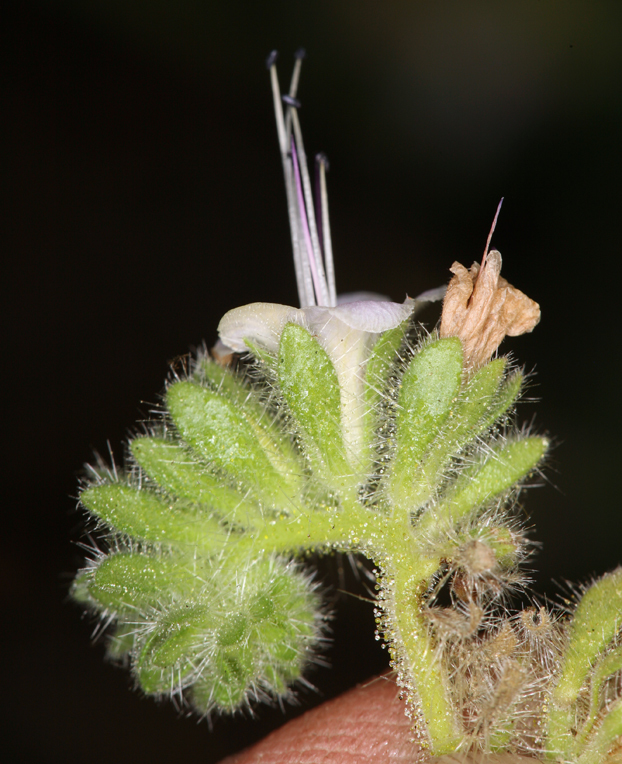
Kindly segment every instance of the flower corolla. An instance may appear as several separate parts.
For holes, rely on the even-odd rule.
[[[340,388],[342,433],[350,462],[355,466],[361,454],[366,405],[364,396],[366,365],[375,344],[382,333],[398,326],[410,318],[423,301],[430,301],[431,295],[424,295],[424,300],[406,298],[405,303],[397,303],[384,299],[357,299],[344,302],[334,307],[318,305],[300,308],[268,303],[254,303],[230,310],[222,319],[218,328],[220,340],[225,346],[238,353],[249,351],[248,343],[270,353],[277,353],[282,332],[287,324],[295,323],[308,330],[317,340],[331,360],[336,372]]]

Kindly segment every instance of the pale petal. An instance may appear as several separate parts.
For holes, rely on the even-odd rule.
[[[365,332],[380,333],[396,327],[410,317],[414,306],[411,304],[372,300],[374,301],[360,300],[353,302],[349,302],[330,309],[337,318],[352,329]]]
[[[218,327],[219,338],[222,342],[236,352],[244,352],[249,350],[244,340],[248,340],[271,352],[277,352],[281,335],[286,323],[297,323],[306,327],[306,320],[303,310],[284,305],[269,303],[253,303],[230,310],[221,320]]]
[[[359,465],[363,452],[363,442],[367,412],[364,395],[366,366],[372,349],[380,334],[396,327],[408,319],[418,307],[421,301],[408,299],[402,304],[377,299],[373,300],[358,299],[352,302],[346,302],[335,307],[316,306],[299,309],[278,304],[254,303],[231,310],[222,318],[218,329],[221,342],[236,352],[247,351],[246,340],[270,352],[277,353],[281,335],[287,323],[295,323],[309,330],[330,357],[338,377],[341,395],[342,432],[348,456],[353,466]]]
[[[355,292],[343,293],[337,295],[337,304],[338,306],[349,303],[363,301],[384,301],[391,302],[390,298],[382,294],[369,291],[359,291]]]
[[[443,286],[430,289],[420,294],[414,298],[414,303],[434,302],[439,301],[444,299],[447,289],[447,285],[443,285]]]

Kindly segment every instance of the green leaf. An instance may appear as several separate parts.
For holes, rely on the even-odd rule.
[[[371,448],[375,431],[378,424],[379,409],[386,396],[387,387],[390,373],[397,360],[397,354],[402,343],[410,321],[409,320],[383,333],[376,342],[367,363],[365,374],[365,402],[366,406],[365,423],[365,445],[368,451],[367,457],[368,463],[372,456]]]
[[[482,424],[489,421],[491,417],[496,416],[497,407],[491,404],[497,404],[497,396],[504,376],[506,365],[506,358],[498,358],[485,365],[470,377],[462,392],[459,403],[454,412],[448,425],[448,435],[455,443],[454,448],[460,448],[466,443],[472,440],[483,429]]]
[[[158,624],[157,628],[153,629],[143,646],[137,659],[134,669],[137,678],[143,690],[148,693],[167,693],[180,684],[193,671],[197,649],[202,645],[201,621],[205,616],[204,610],[202,607],[198,613],[187,610],[183,615],[169,616],[164,623]]]
[[[492,426],[504,417],[512,408],[515,404],[520,394],[524,379],[524,375],[519,371],[515,371],[509,375],[507,379],[500,386],[497,394],[480,421],[478,429],[478,433],[483,432]]]
[[[174,383],[167,391],[167,405],[173,419],[183,439],[199,453],[210,465],[228,474],[243,488],[249,489],[262,499],[277,506],[289,509],[291,499],[297,492],[297,475],[280,473],[271,459],[269,440],[260,441],[261,436],[232,402],[211,390],[189,381]]]
[[[264,365],[264,371],[268,372],[271,375],[276,375],[277,367],[277,360],[275,355],[247,338],[243,341],[248,348],[248,352],[255,358],[256,362]]]
[[[413,485],[414,476],[428,447],[437,436],[456,403],[461,384],[463,365],[462,345],[458,338],[449,338],[436,341],[426,346],[415,355],[405,372],[401,382],[396,419],[396,452],[391,469],[390,494],[394,505],[408,511],[419,499],[420,488],[429,493],[429,486]]]
[[[199,368],[198,381],[239,406],[247,406],[259,418],[264,417],[266,413],[260,402],[254,396],[253,392],[240,376],[208,358],[204,358]]]
[[[486,429],[487,423],[494,415],[490,408],[496,413],[496,398],[504,375],[506,363],[504,357],[493,361],[480,368],[463,386],[456,404],[452,407],[446,422],[426,455],[418,477],[425,485],[438,486],[444,478],[448,464],[458,455],[466,445],[474,440],[480,432]]]
[[[241,613],[228,613],[223,619],[222,623],[219,627],[217,634],[217,640],[219,645],[223,647],[229,647],[244,642],[249,630],[249,623],[247,618]]]
[[[287,324],[281,336],[279,355],[279,379],[282,392],[300,428],[309,455],[319,473],[329,485],[338,488],[347,483],[351,470],[346,459],[341,427],[340,404],[340,391],[337,374],[327,354],[306,329],[294,324]]]
[[[88,488],[81,495],[81,501],[88,510],[110,527],[135,539],[184,547],[198,547],[206,552],[219,551],[225,545],[227,537],[217,521],[194,509],[185,507],[178,502],[167,502],[153,492],[119,484],[105,484]]]
[[[595,730],[584,750],[577,760],[577,764],[601,764],[608,761],[607,755],[615,744],[619,744],[622,740],[622,700],[618,698],[610,707],[599,725]],[[611,764],[619,761],[619,757],[611,758]]]
[[[622,627],[622,566],[611,573],[604,576],[589,587],[581,599],[572,620],[570,630],[570,639],[566,652],[562,672],[554,694],[555,703],[567,706],[575,701],[594,663],[603,652],[616,634]]]
[[[320,604],[311,584],[297,569],[273,557],[249,561],[247,568],[240,568],[239,561],[217,566],[202,578],[210,581],[212,586],[186,591],[171,605],[161,598],[143,617],[134,616],[138,652],[133,671],[145,692],[159,694],[188,688],[197,707],[206,713],[215,706],[230,712],[251,697],[256,690],[274,695],[286,691],[286,684],[297,679],[308,659],[309,649],[317,640],[316,611]]]
[[[600,694],[605,681],[614,674],[622,669],[622,646],[618,646],[598,663],[591,676],[590,681],[590,709],[585,723],[580,734],[583,741],[592,729],[597,719],[600,709]]]
[[[443,511],[452,522],[456,522],[500,494],[505,492],[525,477],[536,467],[548,448],[548,439],[536,436],[510,441],[493,449],[483,461],[463,471],[460,477],[442,501],[443,510],[428,510],[420,523],[421,530],[437,523]]]
[[[247,420],[268,452],[272,460],[282,474],[298,475],[301,467],[298,457],[288,437],[274,420],[265,403],[259,396],[240,376],[212,361],[206,360],[201,367],[203,382],[220,395],[231,401]]]
[[[100,564],[89,573],[88,590],[90,597],[98,603],[100,607],[117,612],[133,613],[135,618],[138,611],[154,606],[165,597],[188,593],[204,586],[203,580],[178,560],[161,556],[123,552],[118,552],[105,557]]]
[[[252,692],[252,685],[253,679],[258,679],[257,670],[254,664],[252,650],[242,647],[235,649],[224,651],[217,655],[214,668],[215,680],[211,690],[212,701],[223,710],[230,711],[234,710],[240,706]]]
[[[146,473],[170,494],[183,498],[200,505],[229,521],[233,521],[244,526],[257,526],[263,522],[261,510],[258,505],[234,490],[223,485],[223,481],[194,459],[189,451],[177,443],[163,438],[151,437],[140,437],[132,441],[130,445],[133,456]]]
[[[593,666],[622,627],[622,566],[596,581],[584,594],[578,605],[570,626],[569,641],[565,652],[560,678],[553,692],[549,719],[548,744],[551,750],[568,756],[575,754],[584,741],[576,736],[577,707],[580,703],[579,697]],[[618,700],[616,713],[611,710],[595,734],[595,740],[587,743],[586,752],[581,758],[583,764],[600,764],[602,749],[611,744],[610,729],[618,730],[615,735],[622,734],[622,708]]]
[[[375,410],[385,396],[388,379],[392,368],[396,363],[398,351],[403,341],[409,321],[406,321],[396,327],[383,333],[376,342],[368,360],[365,375],[365,390],[366,402],[370,410]]]

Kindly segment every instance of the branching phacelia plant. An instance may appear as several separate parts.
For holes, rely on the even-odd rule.
[[[97,613],[110,630],[109,655],[126,661],[143,692],[189,703],[202,714],[234,710],[256,700],[286,698],[323,646],[326,616],[317,586],[302,562],[309,551],[363,554],[375,564],[377,633],[385,640],[418,737],[431,754],[512,752],[543,760],[579,764],[621,761],[622,754],[622,568],[604,576],[558,613],[536,605],[515,613],[508,611],[508,594],[521,585],[520,567],[528,545],[515,511],[522,485],[538,470],[548,446],[547,439],[514,424],[514,410],[523,385],[523,373],[496,352],[504,336],[530,332],[539,320],[539,306],[500,277],[501,255],[487,246],[481,263],[468,269],[454,262],[449,286],[399,304],[367,295],[339,300],[335,288],[323,156],[317,157],[317,192],[314,199],[299,123],[296,95],[302,55],[297,56],[289,94],[281,96],[273,53],[269,62],[301,308],[259,302],[229,311],[220,322],[218,345],[168,381],[161,417],[129,442],[126,469],[94,467],[80,499],[101,533],[106,551],[96,550],[74,583],[73,597]],[[429,333],[415,319],[421,306],[444,295],[441,325]]]

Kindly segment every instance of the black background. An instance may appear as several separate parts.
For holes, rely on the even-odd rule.
[[[622,5],[614,0],[489,2],[325,0],[319,2],[179,0],[71,0],[43,3],[21,0],[4,9],[2,35],[3,216],[2,320],[4,467],[0,575],[2,689],[3,761],[36,762],[216,761],[282,723],[281,711],[258,708],[258,719],[216,720],[212,730],[130,691],[129,675],[104,663],[102,646],[89,643],[92,626],[66,598],[69,581],[80,560],[80,517],[75,511],[76,478],[94,450],[120,455],[127,431],[156,401],[170,361],[205,340],[212,344],[218,319],[229,308],[258,300],[297,304],[265,55],[278,47],[282,82],[288,80],[294,49],[305,44],[309,53],[299,88],[307,150],[325,150],[330,158],[331,216],[340,292],[372,288],[399,300],[445,282],[453,259],[468,264],[480,256],[498,199],[506,199],[493,244],[504,254],[504,276],[542,305],[542,321],[533,334],[506,344],[536,375],[531,393],[543,401],[521,405],[521,416],[556,438],[545,485],[525,497],[541,548],[535,588],[555,597],[554,580],[585,580],[622,562],[622,513],[620,509],[620,277]],[[301,697],[303,709],[382,669],[387,658],[374,640],[370,606],[336,593],[335,562],[321,569],[341,613],[335,624],[334,668],[312,675],[321,692]]]

